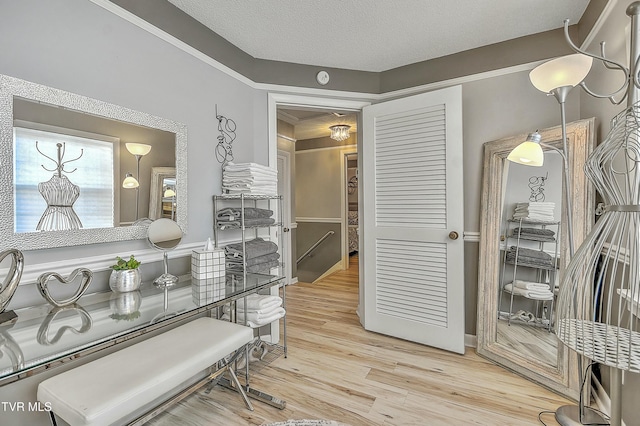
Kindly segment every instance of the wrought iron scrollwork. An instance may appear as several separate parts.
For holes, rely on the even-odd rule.
[[[233,143],[236,138],[236,124],[234,120],[225,117],[217,112],[217,104],[216,106],[216,118],[218,121],[218,130],[220,133],[217,138],[218,142],[215,151],[217,161],[223,165],[234,160],[232,148],[233,148]]]

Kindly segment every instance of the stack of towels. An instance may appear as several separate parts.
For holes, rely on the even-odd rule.
[[[286,312],[282,305],[283,301],[279,296],[271,295],[265,295],[253,294],[246,297],[246,324],[254,329],[270,323],[284,317]],[[236,302],[236,323],[245,323],[245,299],[238,299]],[[222,319],[226,320],[230,320],[230,305],[228,304],[223,306],[223,314]]]
[[[521,281],[523,280],[516,280],[515,282],[506,284],[504,288],[507,291],[516,295],[524,296],[531,299],[542,300],[552,300],[554,296],[548,284],[544,283]]]
[[[545,252],[540,250],[527,249],[522,247],[518,248],[515,246],[511,246],[506,253],[506,260],[511,263],[515,263],[517,261],[517,264],[520,265],[538,268],[552,269],[556,266],[552,256]],[[517,259],[516,258],[516,251],[517,253]]]
[[[245,252],[243,253],[242,243],[236,243],[230,244],[225,247],[225,265],[228,270],[233,271],[243,271],[243,262],[246,263],[246,271],[250,273],[269,273],[270,269],[279,265],[278,260],[280,256],[277,252],[278,248],[277,244],[271,241],[266,241],[261,238],[257,238],[245,242]]]
[[[525,219],[540,221],[550,222],[554,221],[554,215],[555,203],[551,202],[531,202],[529,203],[517,203],[513,217],[514,220]]]
[[[519,227],[515,227],[513,231],[513,237],[521,237],[531,241],[548,242],[555,242],[555,232],[551,230],[547,229]]]
[[[254,163],[235,163],[229,162],[223,168],[222,189],[229,194],[268,195],[277,195],[277,170],[261,165]]]
[[[217,227],[222,230],[227,229],[240,228],[242,224],[242,219],[244,216],[244,227],[267,226],[274,224],[273,211],[268,209],[255,208],[251,207],[245,207],[244,209],[240,208],[226,208],[222,209],[217,212]]]

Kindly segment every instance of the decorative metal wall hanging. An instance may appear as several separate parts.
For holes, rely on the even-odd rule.
[[[48,181],[39,183],[37,188],[47,203],[47,206],[37,225],[36,230],[40,231],[67,230],[78,229],[82,228],[82,224],[79,218],[73,209],[73,205],[80,194],[80,188],[71,182],[62,173],[72,173],[78,169],[69,170],[65,170],[65,165],[81,158],[83,154],[83,149],[78,157],[67,161],[63,161],[65,153],[65,144],[57,143],[57,159],[52,158],[41,151],[38,146],[38,142],[36,140],[36,149],[42,155],[55,163],[55,167],[50,169],[41,164],[45,170],[55,172],[53,176]]]
[[[52,345],[58,342],[65,332],[69,331],[75,334],[83,334],[92,328],[92,317],[85,309],[78,305],[72,305],[74,306],[54,307],[45,318],[39,328],[37,335],[37,341],[42,345],[47,346]],[[81,326],[78,330],[74,327],[66,325],[60,327],[53,338],[50,341],[48,337],[51,325],[60,312],[71,312],[77,314],[81,320]]]
[[[91,270],[84,268],[77,268],[66,278],[55,272],[44,273],[38,277],[37,282],[38,288],[42,296],[51,304],[56,307],[63,307],[74,304],[84,293],[90,285],[93,275]],[[73,296],[64,300],[57,300],[50,295],[48,288],[48,281],[53,278],[63,284],[67,284],[73,282],[79,274],[82,275],[80,286]]]
[[[529,196],[529,201],[536,202],[541,202],[545,201],[544,186],[548,177],[548,173],[544,176],[534,176],[530,177],[528,185],[531,191],[530,198]]]
[[[12,256],[12,263],[9,272],[0,288],[0,324],[11,321],[17,318],[17,315],[12,311],[5,312],[5,308],[9,303],[18,287],[22,274],[24,263],[23,253],[16,249],[11,249],[0,252],[0,262],[7,256]]]
[[[216,118],[218,121],[218,130],[220,134],[217,138],[218,142],[215,151],[217,161],[223,165],[234,160],[233,159],[232,145],[236,137],[236,125],[235,121],[218,114],[216,104]]]

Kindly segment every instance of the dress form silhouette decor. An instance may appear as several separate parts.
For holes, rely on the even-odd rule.
[[[57,153],[57,158],[55,159],[43,153],[38,146],[38,142],[36,140],[36,149],[42,155],[55,163],[55,168],[48,168],[43,165],[41,165],[45,170],[54,172],[53,176],[47,181],[38,184],[38,190],[47,203],[47,207],[41,217],[37,225],[36,230],[41,231],[50,231],[71,230],[83,228],[81,221],[73,209],[73,205],[80,195],[80,188],[69,180],[63,173],[69,174],[74,172],[77,168],[70,170],[65,169],[66,164],[77,160],[81,158],[83,154],[82,148],[79,156],[71,160],[63,161],[65,153],[65,143],[56,143]]]

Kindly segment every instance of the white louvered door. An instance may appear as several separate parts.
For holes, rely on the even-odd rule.
[[[364,273],[361,279],[364,287],[364,327],[369,330],[464,354],[464,295],[463,222],[462,105],[460,86],[445,89],[365,107],[363,111],[363,207],[361,214],[364,231]]]

